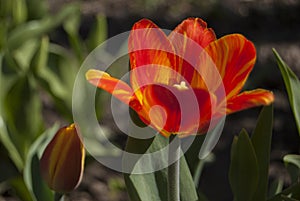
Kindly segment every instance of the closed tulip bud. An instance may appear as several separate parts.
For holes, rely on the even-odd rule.
[[[74,124],[69,125],[71,126],[64,127],[58,130],[58,131],[50,142],[47,146],[44,152],[40,161],[40,165],[41,173],[43,178],[51,189],[57,192],[64,193],[71,191],[77,187],[81,180],[84,166],[85,153],[83,144]]]

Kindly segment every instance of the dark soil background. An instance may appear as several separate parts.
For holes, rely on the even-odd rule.
[[[260,87],[273,90],[276,100],[274,106],[274,128],[272,144],[271,163],[269,172],[271,181],[280,178],[284,179],[285,186],[289,185],[291,181],[284,167],[282,159],[285,154],[292,153],[299,154],[300,141],[289,104],[283,81],[273,55],[272,48],[276,48],[286,62],[296,73],[300,77],[300,0],[225,0],[221,1],[215,0],[202,1],[192,0],[185,1],[175,0],[130,0],[126,1],[116,0],[112,1],[104,0],[84,0],[82,6],[83,20],[81,30],[82,37],[86,37],[86,32],[90,27],[96,13],[102,13],[107,17],[108,23],[109,37],[130,30],[133,24],[140,19],[145,17],[150,19],[162,28],[171,30],[184,19],[188,17],[199,17],[205,20],[209,27],[213,28],[218,37],[232,33],[241,33],[254,42],[257,49],[257,63],[247,83],[247,87],[252,89]],[[227,176],[230,162],[230,148],[233,138],[244,127],[250,134],[254,127],[261,107],[229,115],[221,138],[213,152],[215,156],[215,162],[205,166],[200,182],[200,189],[212,201],[232,201],[232,196]],[[121,174],[113,171],[89,159],[87,163],[82,183],[79,188],[68,196],[71,201],[129,201]],[[49,0],[50,9],[55,13],[62,5],[74,1],[54,0]],[[120,144],[124,143],[126,139],[125,135],[119,134]]]

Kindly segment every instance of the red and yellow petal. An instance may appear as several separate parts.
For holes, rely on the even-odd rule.
[[[143,19],[135,23],[130,33],[128,45],[128,48],[130,56],[130,63],[132,72],[131,75],[131,85],[134,91],[138,90],[140,87],[150,83],[152,84],[154,83],[169,84],[170,80],[175,78],[171,71],[165,71],[166,68],[171,68],[177,64],[175,64],[176,60],[174,53],[173,47],[166,36],[160,28],[151,21],[146,19]],[[137,68],[144,68],[138,71],[133,70]],[[161,66],[166,67],[164,68],[160,68]]]
[[[214,32],[211,28],[207,28],[207,23],[201,19],[199,18],[189,18],[185,20],[175,28],[169,36],[169,38],[172,44],[176,44],[174,46],[176,51],[180,50],[181,49],[186,49],[185,44],[183,40],[179,40],[182,41],[179,43],[177,42],[178,38],[176,33],[181,34],[185,37],[186,37],[194,41],[202,47],[204,48],[209,44],[215,40],[216,40],[216,37]]]
[[[71,126],[61,128],[55,135],[46,148],[41,158],[40,165],[41,172],[42,176],[50,188],[57,192],[65,193],[73,190],[79,183],[81,179],[83,171],[85,154],[84,147],[78,134],[74,124],[69,125]]]
[[[189,18],[185,20],[174,29],[168,37],[175,49],[176,53],[176,65],[174,68],[177,72],[183,76],[186,81],[196,88],[205,88],[205,86],[201,77],[198,72],[201,67],[197,64],[199,64],[199,56],[205,47],[212,42],[216,40],[216,37],[213,30],[211,28],[207,28],[207,24],[202,19],[198,18]]]
[[[209,44],[205,49],[208,54],[218,70],[222,78],[224,87],[228,98],[238,94],[244,85],[255,63],[256,57],[256,51],[254,46],[252,42],[248,40],[243,36],[239,34],[230,34],[232,35],[227,35]],[[203,66],[202,70],[211,70],[208,68]],[[206,79],[214,80],[214,76],[210,75],[212,76]]]
[[[258,106],[271,104],[274,100],[274,94],[268,90],[260,89],[250,91],[246,91],[235,96],[234,96],[227,101],[227,114],[228,114],[239,111]]]
[[[174,47],[176,52],[176,56],[177,60],[174,69],[182,75],[185,79],[188,82],[194,87],[200,88],[204,88],[203,81],[200,81],[201,77],[197,71],[202,67],[198,65],[199,63],[199,56],[205,47],[212,42],[216,40],[216,37],[212,29],[208,28],[206,22],[205,22],[199,18],[188,18],[175,28],[168,37]],[[199,83],[199,82],[201,82],[201,87]],[[194,81],[197,79],[197,82]]]
[[[92,69],[87,71],[86,75],[86,79],[92,84],[97,87],[103,89],[108,92],[110,93],[123,102],[127,104],[131,101],[133,95],[133,91],[130,86],[123,81],[116,78],[112,77],[107,73],[102,71]]]
[[[207,91],[200,89],[195,89],[179,90],[174,87],[163,85],[148,85],[143,92],[144,98],[142,104],[143,110],[138,113],[143,121],[147,124],[149,124],[152,126],[162,134],[167,136],[173,133],[176,134],[189,134],[196,133],[200,130],[198,125],[202,122],[207,121],[211,118],[212,110],[212,105],[215,104],[214,98],[211,98],[209,93]]]

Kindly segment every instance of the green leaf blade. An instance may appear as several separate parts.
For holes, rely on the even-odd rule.
[[[41,36],[58,26],[69,16],[78,11],[78,5],[72,5],[72,4],[65,7],[58,13],[58,14],[54,16],[46,17],[40,20],[33,20],[23,24],[17,27],[13,30],[11,32],[7,40],[7,45],[8,49],[13,50],[19,47],[24,42],[29,40],[29,39],[41,37]]]
[[[300,155],[293,154],[289,154],[284,156],[283,160],[285,163],[287,169],[290,175],[290,176],[292,183],[296,183],[299,179],[300,175]]]
[[[275,56],[285,84],[289,99],[290,103],[294,116],[299,135],[300,135],[300,96],[299,92],[300,86],[300,82],[296,75],[282,59],[278,53],[274,48],[273,52]]]
[[[273,197],[267,200],[268,201],[283,201],[287,200],[287,195],[290,199],[291,200],[299,200],[300,198],[300,183],[297,183],[289,187],[280,193]]]
[[[257,188],[259,174],[257,160],[254,149],[252,145],[251,141],[246,131],[242,130],[239,136],[235,138],[232,144],[231,155],[231,161],[229,173],[229,179],[230,183],[233,193],[235,201],[252,201]]]
[[[272,133],[273,121],[273,106],[271,105],[272,106],[267,106],[263,108],[259,116],[256,127],[252,135],[251,142],[252,140],[253,148],[254,148],[257,159],[259,171],[259,180],[256,193],[255,193],[253,201],[254,200],[258,201],[262,201],[266,200],[267,196],[268,188],[268,178],[269,166],[271,146]]]
[[[290,154],[285,156],[284,157],[283,159],[285,163],[290,163],[295,165],[295,167],[296,165],[299,170],[300,168],[300,155]]]
[[[25,159],[29,146],[38,136],[40,134],[43,127],[43,121],[41,109],[41,101],[36,90],[35,86],[33,86],[31,77],[25,76],[20,76],[12,86],[8,92],[4,100],[4,121],[6,122],[10,137],[15,146],[18,150],[23,160]]]
[[[33,198],[38,201],[41,200],[52,200],[54,199],[54,195],[47,185],[43,180],[41,176],[40,169],[40,158],[45,147],[53,137],[57,131],[58,129],[58,124],[55,124],[54,126],[50,128],[41,135],[30,147],[28,155],[26,161],[24,169],[24,181],[30,193]]]
[[[154,172],[149,173],[135,174],[124,174],[124,177],[128,193],[132,201],[168,201],[168,191],[167,168],[162,169]],[[158,153],[160,158],[159,163],[164,163],[163,167],[167,167],[168,158],[167,159],[167,154],[163,154],[161,150],[164,148],[167,148],[169,142],[168,138],[166,138],[159,134],[156,134],[155,137],[148,139],[137,139],[132,137],[128,137],[127,143],[125,151],[132,153],[136,153],[141,154],[141,157],[148,153]],[[194,201],[198,200],[198,197],[196,189],[194,185],[193,179],[186,161],[183,155],[180,160],[180,201]],[[157,168],[157,161],[151,160],[153,158],[149,157],[149,160],[144,160],[140,165],[134,164],[130,164],[131,161],[127,160],[127,158],[123,156],[123,165],[133,165],[134,170],[141,170],[138,168],[149,167]],[[155,130],[150,129],[149,130],[155,134]]]

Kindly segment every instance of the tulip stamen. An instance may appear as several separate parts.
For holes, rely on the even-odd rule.
[[[186,90],[189,88],[186,86],[186,82],[185,81],[181,81],[180,84],[174,84],[173,86],[179,90],[182,91],[182,90]]]

